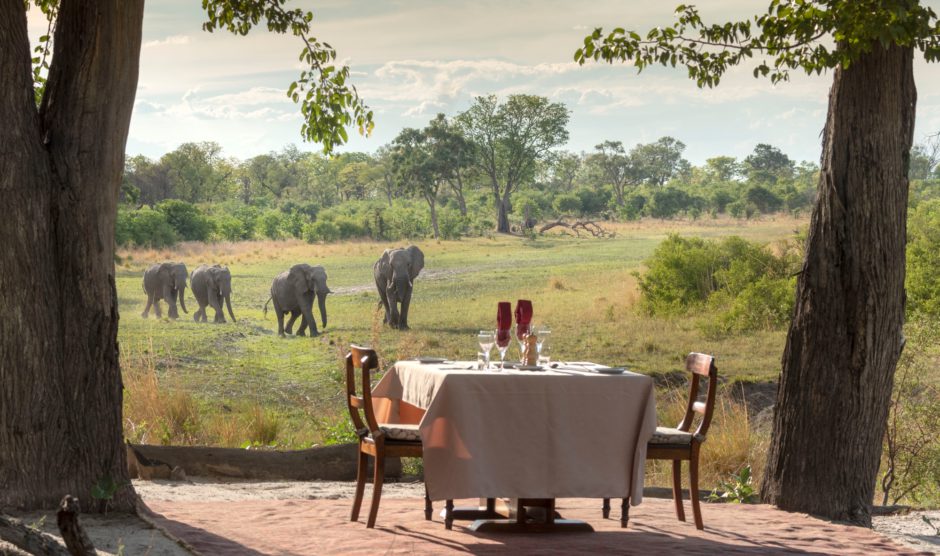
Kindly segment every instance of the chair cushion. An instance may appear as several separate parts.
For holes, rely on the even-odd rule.
[[[385,433],[386,438],[394,440],[409,441],[421,441],[421,437],[417,424],[380,424],[379,429]]]
[[[668,444],[672,445],[681,444],[691,444],[693,437],[700,442],[703,442],[705,439],[704,435],[694,435],[690,432],[685,432],[674,428],[658,427],[649,442],[651,444]]]

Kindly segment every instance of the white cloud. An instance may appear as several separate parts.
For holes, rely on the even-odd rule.
[[[142,48],[147,48],[165,46],[173,46],[186,45],[191,42],[191,38],[187,35],[172,35],[162,39],[147,41],[142,44]]]

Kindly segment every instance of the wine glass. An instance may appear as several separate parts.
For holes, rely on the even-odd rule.
[[[495,343],[500,355],[500,365],[499,370],[503,370],[506,353],[511,342],[511,329],[499,330],[497,328],[495,336]]]
[[[536,332],[537,337],[536,344],[537,358],[538,364],[549,363],[549,356],[547,355],[548,347],[546,343],[551,333],[551,330],[543,327]],[[543,348],[546,354],[543,358]]]
[[[478,335],[478,340],[481,350],[484,354],[485,363],[484,364],[484,370],[489,369],[490,358],[490,354],[495,342],[495,337],[494,332],[481,330]]]

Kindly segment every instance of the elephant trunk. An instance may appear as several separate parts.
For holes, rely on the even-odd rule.
[[[226,306],[229,314],[233,322],[236,322],[236,319],[233,313],[232,307],[231,305],[230,294],[226,294],[224,297]]]
[[[178,289],[178,297],[180,305],[184,313],[189,314],[185,304],[185,286]]]
[[[326,297],[328,292],[319,292],[317,295],[318,300],[318,304],[321,317],[322,325],[324,329],[327,327]]]
[[[411,288],[411,280],[406,276],[404,277],[396,277],[394,280],[395,296],[395,300],[400,303],[404,302],[407,294]]]

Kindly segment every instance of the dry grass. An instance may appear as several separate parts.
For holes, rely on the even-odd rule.
[[[768,436],[752,430],[746,405],[732,397],[726,390],[720,390],[717,398],[713,419],[700,455],[700,488],[710,489],[747,464],[751,465],[754,485],[759,485],[766,457],[769,440]],[[660,391],[657,395],[658,423],[663,426],[675,426],[683,419],[689,392],[684,386]],[[672,464],[666,461],[650,461],[647,465],[647,484],[660,486],[672,486]],[[688,489],[688,472],[686,467],[683,475],[684,487]]]

